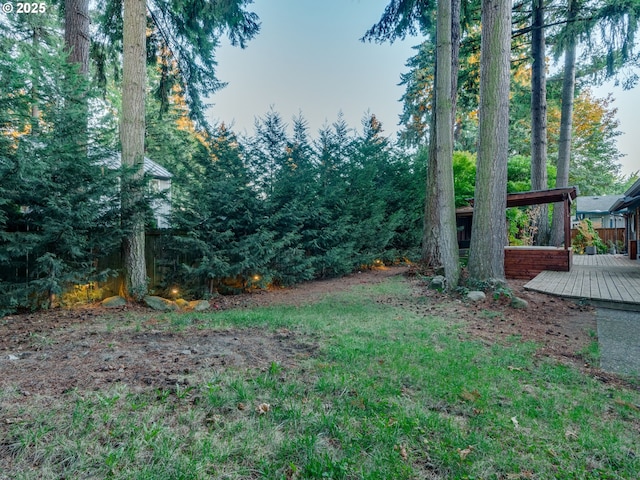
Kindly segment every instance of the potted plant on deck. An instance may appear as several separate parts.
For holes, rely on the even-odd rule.
[[[606,253],[607,248],[603,241],[600,238],[598,233],[594,228],[591,221],[587,219],[581,221],[577,227],[577,232],[572,242],[573,249],[578,254],[582,254],[593,255],[597,253]]]

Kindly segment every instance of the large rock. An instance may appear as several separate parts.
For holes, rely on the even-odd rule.
[[[176,305],[181,309],[190,309],[189,304],[191,303],[181,298],[175,300]]]
[[[205,311],[209,309],[210,305],[208,301],[204,300],[195,300],[188,303],[188,308],[194,311],[199,312]]]
[[[123,306],[127,304],[127,303],[126,299],[120,296],[113,296],[111,297],[105,298],[101,303],[103,307],[108,308],[114,308]]]
[[[525,300],[518,297],[513,297],[511,301],[511,305],[513,308],[522,309],[527,309],[528,307],[528,302]]]
[[[441,275],[437,275],[432,278],[429,285],[431,289],[442,291],[445,290],[446,286],[446,281],[445,277]]]
[[[155,310],[164,311],[174,311],[179,309],[175,302],[156,296],[145,296],[143,300],[147,306]]]
[[[486,295],[484,292],[480,291],[469,291],[467,295],[467,300],[471,301],[472,302],[478,302],[482,301],[486,299]]]

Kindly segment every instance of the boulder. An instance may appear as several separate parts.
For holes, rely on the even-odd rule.
[[[123,306],[127,304],[127,303],[126,299],[120,296],[112,296],[102,300],[101,305],[106,308],[114,308]]]
[[[178,310],[178,306],[175,302],[156,296],[145,296],[143,299],[144,303],[150,308],[161,311],[173,311]]]
[[[486,295],[484,292],[480,291],[469,291],[466,297],[469,301],[473,302],[477,302],[482,301],[486,299]]]
[[[191,303],[181,298],[175,300],[176,305],[181,309],[188,309],[190,304]]]
[[[194,310],[192,311],[200,312],[208,310],[210,306],[209,302],[205,300],[193,300],[195,301],[188,302],[188,305],[189,309]]]
[[[513,308],[522,309],[527,309],[528,307],[528,302],[525,300],[518,297],[513,297],[511,301],[511,305]]]
[[[437,275],[432,278],[429,286],[431,289],[440,290],[440,291],[445,290],[446,286],[446,281],[445,277],[441,275]]]

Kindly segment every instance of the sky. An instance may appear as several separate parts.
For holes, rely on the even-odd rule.
[[[240,134],[253,134],[255,118],[261,117],[271,109],[278,112],[289,125],[300,113],[307,120],[312,138],[324,125],[333,123],[341,112],[350,128],[361,129],[361,121],[367,113],[375,114],[387,135],[395,139],[402,106],[400,99],[405,89],[399,85],[401,73],[407,73],[406,61],[416,53],[413,48],[423,40],[416,36],[389,44],[362,43],[359,39],[379,19],[389,0],[256,0],[250,8],[260,16],[261,32],[242,50],[223,41],[217,52],[217,78],[229,84],[210,98],[209,118],[213,123],[224,122]],[[618,148],[625,156],[621,159],[622,173],[627,175],[640,169],[640,94],[639,88],[629,91],[608,84],[593,90],[598,97],[606,97],[609,92],[613,93],[623,135],[618,138]]]

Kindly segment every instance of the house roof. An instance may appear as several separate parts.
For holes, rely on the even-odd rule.
[[[613,211],[621,212],[620,211],[632,209],[640,205],[640,178],[625,192],[625,195],[616,202],[611,208],[612,212]]]
[[[613,206],[617,201],[624,197],[624,195],[603,195],[599,196],[579,196],[576,202],[576,213],[585,213],[606,214],[610,213]]]
[[[168,170],[152,160],[144,156],[144,172],[156,179],[163,180],[170,180],[173,175]],[[104,160],[104,164],[111,168],[118,169],[122,164],[121,153],[117,151],[114,155]]]
[[[173,176],[169,171],[160,165],[145,156],[144,161],[144,171],[149,174],[153,176],[154,178],[168,180]]]
[[[640,178],[625,192],[625,196],[639,196],[640,194]]]

